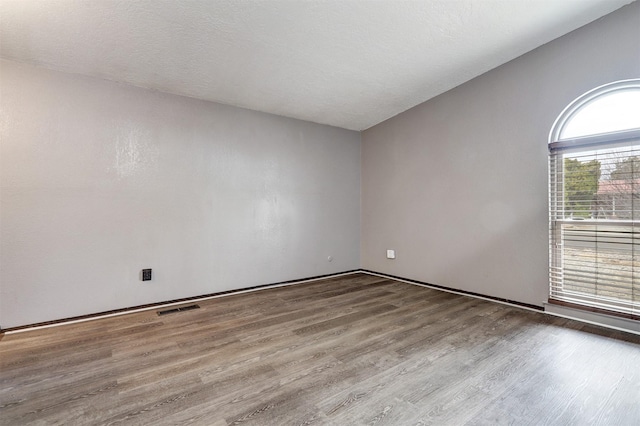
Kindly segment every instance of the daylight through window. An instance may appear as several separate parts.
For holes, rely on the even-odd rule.
[[[550,302],[566,303],[613,312],[636,318],[640,316],[640,80],[627,80],[600,87],[580,97],[565,109],[554,125],[550,140]]]

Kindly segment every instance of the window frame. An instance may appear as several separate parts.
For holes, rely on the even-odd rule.
[[[564,247],[562,247],[562,225],[571,220],[565,217],[559,218],[557,213],[564,210],[566,205],[563,198],[559,211],[559,191],[564,194],[564,170],[558,175],[557,167],[564,167],[564,153],[598,150],[605,150],[613,145],[625,145],[631,147],[640,144],[640,128],[629,129],[588,135],[571,138],[560,138],[565,128],[581,110],[599,98],[618,91],[640,90],[640,79],[630,79],[611,83],[592,89],[570,103],[556,119],[551,129],[548,142],[549,156],[549,194],[548,198],[549,208],[549,283],[548,302],[591,311],[601,312],[632,319],[640,319],[640,300],[636,300],[634,291],[635,285],[635,272],[632,272],[631,285],[632,299],[630,308],[619,308],[608,306],[605,302],[599,307],[598,297],[592,297],[593,301],[587,302],[588,296],[576,303],[565,292],[565,297],[558,297],[557,281],[564,287]],[[636,227],[640,227],[640,220],[622,221],[589,219],[579,221],[585,225],[591,224],[614,225],[619,222],[631,227],[631,233],[635,233]],[[563,274],[561,278],[557,278],[558,273]]]
[[[549,145],[560,142],[570,143],[575,144],[588,142],[592,139],[597,140],[604,138],[605,139],[620,134],[620,137],[625,137],[626,134],[634,131],[640,134],[640,128],[629,130],[608,132],[573,138],[566,138],[562,139],[560,136],[569,122],[585,107],[596,99],[617,91],[625,91],[631,89],[636,89],[640,90],[640,78],[638,79],[632,79],[622,80],[606,84],[595,88],[578,97],[568,105],[564,109],[556,119],[551,128],[549,136]]]

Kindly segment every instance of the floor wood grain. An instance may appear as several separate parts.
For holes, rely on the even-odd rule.
[[[640,337],[513,307],[362,274],[348,276],[202,301],[199,309],[161,316],[151,311],[7,335],[0,339],[0,425],[130,425],[191,424],[220,426],[239,425],[477,425],[513,424],[522,425],[640,425]]]

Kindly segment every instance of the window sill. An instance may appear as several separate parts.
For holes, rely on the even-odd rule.
[[[640,317],[629,314],[621,314],[596,308],[586,307],[580,305],[553,300],[549,300],[549,302],[544,304],[545,312],[549,314],[568,318],[592,324],[640,335]]]

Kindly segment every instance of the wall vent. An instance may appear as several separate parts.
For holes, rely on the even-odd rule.
[[[187,311],[200,308],[200,306],[196,304],[191,304],[193,305],[189,305],[181,307],[165,310],[161,311],[157,311],[158,316],[180,312]]]

